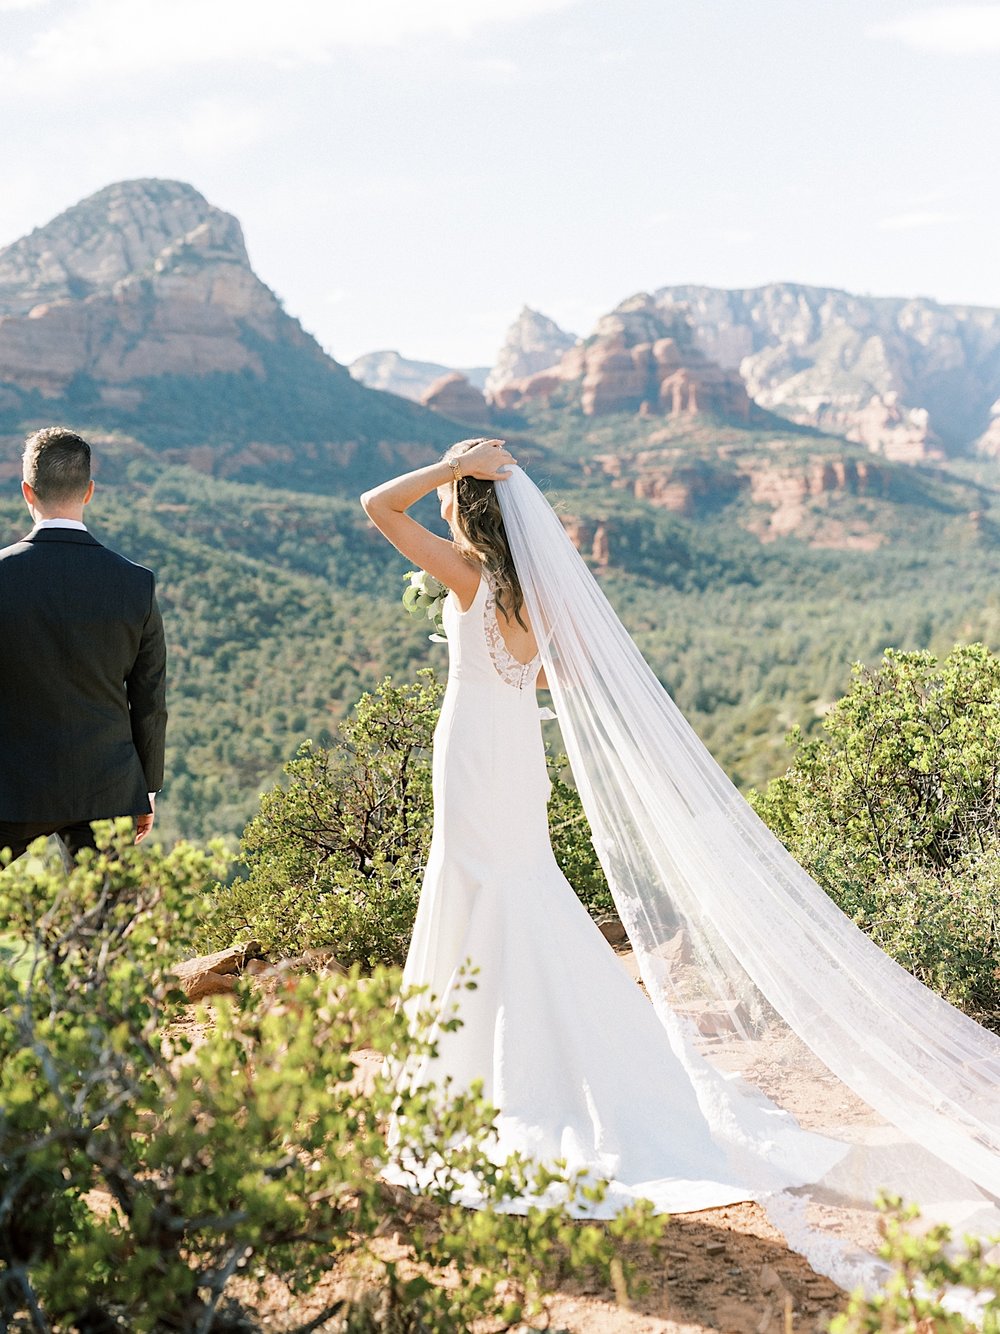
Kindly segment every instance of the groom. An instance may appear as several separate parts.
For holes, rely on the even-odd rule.
[[[89,443],[71,430],[54,426],[29,435],[24,449],[22,492],[35,526],[25,539],[0,551],[0,846],[18,857],[36,837],[57,833],[69,858],[94,844],[90,821],[120,816],[134,816],[137,843],[147,836],[154,822],[155,794],[162,785],[166,720],[164,635],[151,572],[102,546],[86,529],[82,514],[94,491]]]

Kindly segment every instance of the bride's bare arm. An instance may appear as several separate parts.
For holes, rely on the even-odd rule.
[[[442,461],[392,479],[364,493],[360,500],[367,515],[392,544],[406,556],[454,591],[464,606],[474,597],[480,576],[478,568],[464,556],[454,542],[437,536],[406,513],[407,509],[432,491],[444,486],[452,486],[459,475],[497,481],[506,480],[506,474],[501,469],[516,462],[500,441],[487,440],[477,444],[456,459],[458,472],[451,463]]]

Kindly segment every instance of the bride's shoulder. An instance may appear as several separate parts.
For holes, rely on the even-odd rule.
[[[487,570],[484,564],[462,553],[463,560],[468,567],[469,575],[467,586],[463,588],[464,598],[454,586],[451,590],[451,595],[455,602],[463,613],[468,612],[491,588]],[[474,577],[477,581],[473,590],[472,582]]]

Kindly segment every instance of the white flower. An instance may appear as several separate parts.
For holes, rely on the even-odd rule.
[[[417,589],[422,594],[431,598],[439,598],[446,590],[443,584],[428,572],[421,570],[410,576],[411,586]]]

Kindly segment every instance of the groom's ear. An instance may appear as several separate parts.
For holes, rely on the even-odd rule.
[[[21,490],[23,498],[29,509],[37,504],[37,500],[33,489],[27,481],[22,480],[21,485]]]
[[[95,490],[95,484],[94,479],[91,479],[86,492],[83,498],[83,505],[87,505],[93,497]]]

